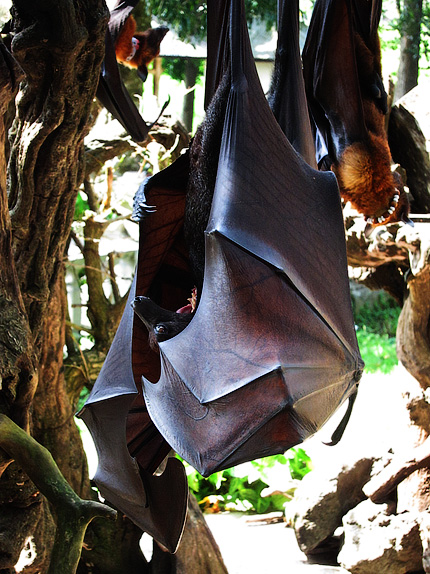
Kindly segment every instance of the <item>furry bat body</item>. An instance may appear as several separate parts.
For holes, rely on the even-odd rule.
[[[190,147],[190,172],[187,189],[186,203],[184,221],[184,233],[189,253],[191,267],[197,290],[198,299],[202,293],[205,259],[205,232],[209,218],[216,181],[220,149],[228,97],[231,85],[231,73],[227,70],[206,112],[205,119],[197,130]]]
[[[321,153],[318,159],[323,168],[332,169],[337,176],[342,197],[364,216],[368,224],[373,226],[403,221],[408,223],[409,205],[400,176],[391,171],[391,156],[384,125],[384,115],[387,110],[387,97],[382,84],[378,27],[381,11],[381,2],[377,0],[370,2],[363,0],[317,0],[314,9],[303,54],[303,65],[307,96],[312,116],[316,125],[317,139],[321,137],[328,152],[328,157]]]
[[[192,275],[196,288],[193,296],[195,300],[191,304],[189,313],[174,312],[161,308],[148,297],[136,297],[132,305],[135,312],[144,324],[148,331],[151,348],[157,349],[160,342],[167,340],[178,334],[188,325],[192,318],[194,310],[202,293],[205,262],[205,232],[208,223],[216,181],[220,149],[228,96],[231,85],[231,77],[230,70],[226,71],[206,112],[205,119],[198,128],[190,146],[189,155],[189,174],[186,191],[186,198],[184,218],[184,234],[189,256]]]

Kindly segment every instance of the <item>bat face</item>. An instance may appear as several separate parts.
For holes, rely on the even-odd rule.
[[[137,68],[139,77],[144,81],[146,80],[148,73],[147,65],[159,55],[161,42],[169,29],[165,27],[151,28],[143,32],[136,31],[136,23],[133,16],[129,16],[125,22],[115,43],[115,52],[118,61],[127,66],[133,68]]]
[[[160,342],[170,339],[181,332],[190,322],[192,318],[192,313],[181,313],[169,311],[160,307],[147,297],[141,296],[137,296],[132,303],[133,310],[146,326],[149,332],[149,338],[152,348],[157,347]]]

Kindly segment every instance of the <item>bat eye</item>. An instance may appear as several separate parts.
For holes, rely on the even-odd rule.
[[[159,335],[163,335],[168,333],[168,330],[166,326],[162,324],[157,324],[154,328],[154,330],[155,334]]]

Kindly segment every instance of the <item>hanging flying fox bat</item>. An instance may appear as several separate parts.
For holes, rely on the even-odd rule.
[[[151,28],[143,32],[136,31],[136,21],[131,14],[125,21],[115,41],[115,52],[118,61],[131,68],[136,68],[139,76],[144,83],[148,75],[148,65],[160,54],[160,44],[168,31],[166,27]]]
[[[143,392],[150,417],[170,445],[203,475],[261,456],[282,452],[314,433],[346,398],[354,394],[363,366],[358,350],[350,301],[343,222],[338,189],[333,175],[315,171],[294,151],[269,108],[257,75],[248,36],[242,0],[225,2],[229,32],[226,44],[228,65],[219,66],[223,71],[222,79],[207,111],[206,125],[190,150],[190,177],[207,177],[205,157],[214,146],[207,134],[221,134],[212,203],[205,233],[205,266],[198,308],[178,334],[159,343],[160,375],[156,378],[143,376]],[[137,298],[134,304],[151,328],[148,318],[154,309],[145,310]],[[194,193],[189,183],[187,194]]]
[[[362,366],[356,340],[350,302],[342,214],[337,186],[333,175],[316,172],[292,149],[267,105],[255,69],[240,0],[208,0],[208,82],[206,94],[209,103],[230,65],[228,93],[212,209],[206,236],[206,266],[200,303],[185,329],[159,344],[158,352],[150,347],[147,328],[128,304],[99,377],[80,416],[85,420],[95,440],[99,461],[95,479],[105,497],[169,550],[176,550],[184,524],[186,505],[186,476],[178,460],[170,459],[162,476],[153,474],[172,446],[204,472],[286,449],[313,433],[356,388]],[[184,304],[194,283],[182,232],[190,168],[190,153],[185,153],[173,164],[149,179],[136,193],[133,216],[141,222],[138,264],[129,300],[148,295],[164,308],[173,311]],[[135,308],[153,328],[159,318],[135,302]],[[145,402],[142,394],[141,375],[145,377]]]
[[[136,107],[123,82],[119,72],[115,48],[122,30],[125,26],[124,37],[120,44],[122,48],[126,42],[126,31],[134,33],[133,26],[134,18],[130,15],[139,0],[118,0],[111,12],[108,28],[105,37],[105,57],[103,62],[96,96],[102,104],[121,124],[124,128],[137,143],[141,143],[147,138],[150,127],[144,120]],[[136,52],[133,56],[133,35],[129,38],[130,46],[125,48],[125,61],[132,54],[129,66],[132,60],[138,69],[138,74],[144,82],[148,74],[147,65],[158,55],[160,43],[167,32],[167,28],[162,27],[146,31],[142,34],[137,33],[139,45],[135,44]],[[166,103],[161,110],[160,115],[165,110]]]
[[[324,168],[332,169],[337,177],[342,198],[363,214],[367,223],[374,226],[402,221],[409,223],[409,205],[400,175],[391,171],[391,156],[384,125],[384,115],[387,110],[387,98],[381,78],[381,59],[378,29],[381,12],[381,0],[316,0],[303,53],[303,67],[307,97],[313,120],[316,126],[316,138],[319,164]]]

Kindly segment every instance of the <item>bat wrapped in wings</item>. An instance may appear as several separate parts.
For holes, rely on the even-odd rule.
[[[140,237],[138,263],[128,302],[119,327],[99,376],[83,409],[79,414],[90,430],[97,448],[98,466],[94,479],[104,497],[171,552],[177,549],[185,522],[188,490],[184,467],[178,460],[168,457],[164,472],[160,475],[159,467],[172,449],[161,435],[150,418],[142,394],[141,375],[156,380],[161,372],[158,352],[151,347],[148,332],[140,320],[134,315],[131,304],[136,295],[151,295],[159,304],[172,309],[182,306],[192,289],[193,283],[182,231],[189,174],[189,154],[185,153],[173,164],[144,183],[136,194],[132,217],[140,223]],[[209,38],[209,74],[217,66],[215,54],[222,53],[218,43],[223,23],[223,3],[212,3],[211,19],[208,26]],[[214,74],[213,92],[217,82]]]
[[[141,228],[138,268],[130,296],[136,310],[160,343],[158,349],[151,348],[147,330],[128,306],[99,378],[81,414],[94,437],[100,458],[95,479],[105,497],[171,551],[177,547],[185,515],[185,476],[171,458],[161,478],[152,474],[172,446],[204,474],[237,462],[284,450],[317,430],[344,399],[354,393],[362,368],[351,313],[340,200],[334,176],[314,171],[291,147],[268,107],[253,64],[241,2],[208,2],[208,73],[206,101],[213,100],[189,154],[184,154],[171,166],[149,179],[137,193],[134,212]],[[189,294],[193,283],[182,231],[187,191],[186,227],[189,241],[207,226],[205,264],[197,311],[187,316],[158,308],[146,295],[167,309],[178,309]],[[204,195],[215,192],[210,223],[195,223],[193,202],[199,204],[199,176],[204,178]],[[275,91],[284,87],[283,68]],[[201,255],[197,246],[194,254],[198,262]],[[140,377],[144,376],[144,402]],[[305,99],[300,91],[291,97]]]
[[[316,129],[316,139],[319,165],[336,173],[342,197],[363,215],[368,223],[373,226],[401,221],[411,223],[408,217],[409,205],[400,176],[391,170],[391,156],[386,133],[384,115],[387,111],[387,96],[382,82],[381,59],[378,29],[381,12],[382,0],[316,0],[303,53],[303,66],[307,97]]]
[[[259,81],[251,51],[242,0],[233,0],[226,4],[230,30],[227,46],[229,55],[223,68],[223,77],[207,111],[204,127],[196,136],[190,151],[190,179],[188,188],[185,227],[189,226],[190,258],[197,275],[198,305],[184,329],[172,338],[159,342],[160,374],[158,379],[143,377],[143,392],[150,417],[166,440],[178,453],[203,475],[258,457],[283,452],[316,432],[345,399],[354,393],[363,367],[357,344],[351,309],[343,221],[338,188],[333,174],[315,171],[293,149],[270,110]],[[198,208],[212,176],[215,180],[209,220],[204,235],[204,267],[202,271],[200,249],[193,244],[192,231],[201,219]],[[149,300],[138,297],[134,309],[150,328],[168,328],[160,315],[159,322]],[[219,152],[216,167],[207,165]]]

